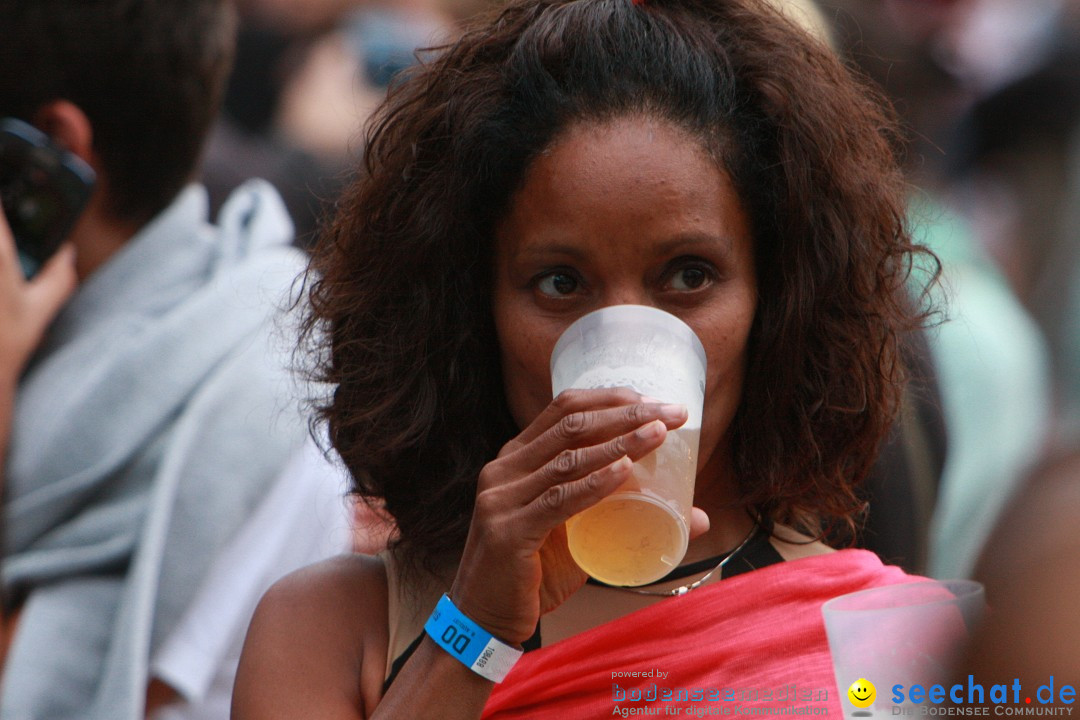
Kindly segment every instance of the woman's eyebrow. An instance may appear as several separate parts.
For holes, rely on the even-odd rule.
[[[652,249],[658,254],[668,254],[679,250],[705,247],[730,252],[735,242],[731,236],[692,231],[678,234],[655,244]],[[528,260],[549,257],[555,255],[563,256],[577,260],[584,259],[588,254],[582,246],[558,241],[547,242],[540,240],[533,243],[520,245],[514,252],[515,259]]]
[[[533,244],[518,248],[514,254],[516,258],[525,260],[550,256],[555,255],[567,256],[573,259],[584,259],[586,254],[580,247],[563,243],[547,243],[542,241]]]
[[[730,252],[734,245],[734,239],[729,235],[718,235],[702,232],[687,232],[657,243],[654,247],[659,254],[668,254],[679,250],[707,246],[713,249],[720,249],[726,252]]]

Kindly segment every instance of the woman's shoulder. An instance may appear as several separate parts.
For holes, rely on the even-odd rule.
[[[358,554],[343,554],[306,566],[286,575],[271,586],[260,602],[257,613],[287,613],[297,621],[324,623],[330,618],[350,623],[363,620],[380,620],[385,627],[387,600],[387,583],[385,566],[381,557]]]
[[[233,703],[234,717],[299,717],[319,709],[325,717],[334,717],[335,708],[296,707],[298,714],[288,715],[291,704],[313,700],[347,703],[354,708],[373,707],[381,692],[386,660],[388,610],[386,570],[380,558],[361,555],[342,555],[295,571],[275,583],[261,598],[250,625],[236,679]]]

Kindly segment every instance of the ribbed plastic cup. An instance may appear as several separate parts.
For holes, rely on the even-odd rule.
[[[859,591],[838,597],[823,604],[822,611],[839,694],[847,717],[863,717],[921,713],[914,708],[918,704],[947,702],[954,666],[985,606],[983,585],[973,580],[922,580]],[[895,704],[897,685],[901,688],[903,701]],[[930,692],[937,685],[941,686],[939,694],[931,697]],[[911,691],[915,687],[916,702],[912,702]]]
[[[666,403],[685,404],[689,418],[682,427],[669,432],[662,446],[634,464],[632,477],[612,495],[567,521],[568,545],[573,558],[586,573],[608,585],[639,586],[661,579],[680,563],[687,549],[704,398],[706,358],[703,346],[690,327],[671,314],[648,306],[618,305],[592,312],[575,321],[557,341],[551,359],[553,393],[557,394],[568,388],[630,387],[645,396]]]

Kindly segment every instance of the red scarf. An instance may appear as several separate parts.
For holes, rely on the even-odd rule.
[[[533,718],[575,719],[580,718],[665,716],[670,708],[680,708],[677,717],[751,717],[747,709],[782,708],[786,714],[843,717],[824,630],[821,604],[842,594],[911,580],[899,567],[884,566],[874,553],[862,550],[845,550],[778,564],[702,587],[682,597],[668,599],[547,647],[526,654],[492,694],[484,710],[484,719]]]

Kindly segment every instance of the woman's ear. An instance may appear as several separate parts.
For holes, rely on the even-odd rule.
[[[34,115],[33,123],[56,143],[66,150],[78,156],[96,169],[96,164],[93,160],[93,129],[89,119],[80,107],[67,100],[54,100],[40,107]]]

